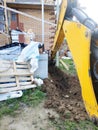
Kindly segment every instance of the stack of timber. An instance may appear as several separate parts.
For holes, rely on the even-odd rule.
[[[25,63],[18,63],[14,61],[12,61],[0,60],[0,93],[5,93],[13,91],[22,90],[26,89],[35,88],[36,86],[37,85],[33,84],[33,76],[31,72],[30,71],[30,66],[29,64],[24,62]]]

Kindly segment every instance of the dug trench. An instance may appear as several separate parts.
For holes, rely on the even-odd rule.
[[[88,119],[88,116],[85,109],[82,98],[81,93],[81,88],[77,76],[75,76],[69,75],[65,73],[58,68],[54,66],[50,67],[49,68],[49,79],[45,79],[44,82],[43,91],[46,92],[47,98],[47,99],[44,106],[46,108],[52,108],[56,110],[59,114],[61,119],[64,120],[66,120],[67,119],[72,121],[75,120],[77,121],[84,120]]]

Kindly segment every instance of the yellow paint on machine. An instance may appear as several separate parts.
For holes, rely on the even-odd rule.
[[[67,40],[69,48],[70,48],[76,68],[78,76],[80,81],[82,93],[83,100],[85,105],[85,107],[90,117],[94,117],[92,116],[98,117],[98,107],[97,102],[96,100],[94,91],[92,81],[90,74],[90,47],[91,35],[90,37],[91,33],[90,30],[83,25],[79,23],[67,21],[64,21],[63,28],[63,30]]]
[[[97,119],[98,117],[98,106],[92,82],[92,79],[90,73],[90,51],[91,37],[91,33],[89,29],[83,25],[77,22],[64,20],[64,17],[66,12],[67,4],[67,0],[62,0],[62,2],[59,19],[57,29],[55,36],[54,43],[51,52],[51,59],[53,59],[54,58],[56,53],[59,49],[63,41],[65,36],[68,43],[68,45],[71,51],[76,68],[80,83],[81,87],[83,102],[84,100],[85,107],[90,118],[96,117]]]
[[[52,51],[51,59],[52,58],[53,59],[54,58],[57,51],[57,49],[58,51],[60,47],[62,42],[63,42],[64,37],[64,33],[62,29],[62,26],[65,14],[67,7],[67,0],[63,0],[61,6],[61,8],[58,22],[57,26],[57,30],[55,35],[54,42],[53,46],[51,51]],[[57,42],[58,42],[58,43],[57,44]]]

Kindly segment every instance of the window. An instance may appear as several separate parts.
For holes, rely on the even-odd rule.
[[[11,12],[11,21],[17,21],[17,14],[15,12]]]
[[[5,24],[4,17],[4,9],[0,8],[0,31],[4,31]]]

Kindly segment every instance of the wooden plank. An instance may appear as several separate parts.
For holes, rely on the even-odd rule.
[[[17,69],[16,73],[30,73],[30,70],[28,69]]]
[[[16,60],[16,65],[27,65],[29,63],[25,62],[17,62]]]
[[[20,87],[20,85],[23,86],[30,85],[33,83],[29,82],[19,82],[17,86],[17,83],[10,83],[0,84],[0,88],[4,88],[13,87],[17,87],[15,86]]]
[[[0,87],[0,93],[5,93],[13,91],[23,90],[33,88],[38,87],[34,84],[26,86],[15,87],[9,88],[3,89],[5,88],[1,89]]]
[[[23,86],[27,85],[31,85],[33,83],[29,82],[20,82],[19,85]]]
[[[24,76],[26,77],[21,77],[23,76],[20,77],[19,75],[19,80],[20,82],[23,81],[27,80],[25,81],[31,80],[30,76],[28,77]]]
[[[1,70],[0,74],[3,73],[1,74],[6,74],[15,73],[15,72],[18,73],[26,73],[30,72],[29,69],[18,69],[14,72],[14,68],[10,68],[8,69],[7,69],[4,71]]]
[[[34,85],[33,83],[32,85],[33,77],[32,73],[30,73],[30,69],[28,65],[29,64],[24,63],[20,63],[12,62],[8,62],[4,61],[2,65],[2,68],[8,68],[8,70],[4,72],[0,73],[0,83],[1,81],[0,88],[0,93],[4,93],[13,91],[18,90],[22,90],[36,87],[35,83]],[[10,64],[10,63],[11,63],[11,67]],[[4,67],[3,65],[4,63]],[[9,69],[8,67],[9,65]],[[8,64],[5,64],[6,63]]]
[[[31,75],[31,80],[33,83],[34,80],[33,75]],[[30,71],[30,64],[28,64],[28,67]]]
[[[33,74],[28,72],[26,73],[16,73],[12,72],[14,73],[0,73],[0,77],[3,76],[31,76]]]
[[[0,64],[4,63],[5,64],[10,64],[14,61],[4,60],[0,60]]]
[[[16,68],[23,68],[28,69],[28,66],[26,65],[16,65]]]
[[[6,60],[5,62],[1,60],[0,63],[0,73],[6,72],[7,71],[11,69],[12,68],[12,64],[10,63],[11,64],[6,64]]]
[[[0,79],[0,83],[3,82],[15,82],[15,80],[16,82],[15,77],[14,78],[8,77],[1,77]],[[30,75],[29,77],[19,77],[19,81],[21,82],[26,81],[30,81],[31,79]]]
[[[66,70],[69,70],[69,68],[67,64],[61,59],[60,60],[61,64],[63,65]]]
[[[19,87],[19,79],[17,75],[15,76],[17,87]],[[17,72],[16,67],[16,65],[14,61],[13,62],[14,72],[16,73]]]
[[[4,66],[3,66],[0,65],[0,70],[1,68],[4,69],[13,68],[9,66],[8,65]]]
[[[15,83],[6,83],[4,84],[0,84],[0,88],[3,88],[14,87],[18,85]]]
[[[7,68],[9,69],[2,70],[2,67],[0,70],[0,75],[3,74],[13,73],[14,71],[15,70],[11,67]]]
[[[17,75],[18,72],[20,76],[20,73],[23,73],[24,76],[24,73],[27,73],[28,76],[28,71],[31,75],[29,68],[28,68],[28,64],[24,62],[22,63],[15,63],[17,62],[13,63],[12,61],[0,60],[0,67],[1,71],[0,76],[9,75]],[[17,66],[17,68],[14,73],[14,70]],[[3,69],[4,67],[4,71]],[[23,69],[24,67],[25,69]],[[7,63],[9,64],[6,64]],[[17,65],[16,66],[16,64],[17,64]],[[14,68],[14,66],[15,66],[15,67]],[[5,72],[5,70],[6,70],[6,71]],[[26,68],[27,68],[27,69],[26,69]]]
[[[26,75],[24,76],[28,75],[32,75],[32,73],[27,69],[17,69],[14,73],[14,69],[10,68],[9,70],[3,71],[0,73],[0,76],[8,76],[21,75]]]
[[[14,82],[15,80],[15,78],[7,77],[0,77],[0,82]]]
[[[5,25],[5,30],[7,33],[8,34],[9,34],[8,25],[8,19],[7,10],[6,9],[4,10],[5,14],[5,21],[6,27]],[[4,0],[4,3],[5,9],[7,5],[5,4],[7,4],[6,1],[7,0]],[[9,43],[8,42],[8,44],[9,44]]]

